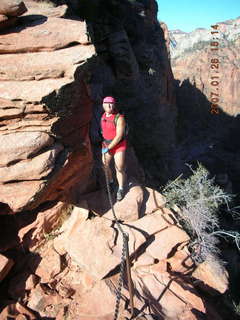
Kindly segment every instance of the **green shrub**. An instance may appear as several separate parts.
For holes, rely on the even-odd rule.
[[[240,316],[240,303],[235,303],[233,300],[234,313],[235,311],[236,315]]]
[[[162,193],[166,197],[168,206],[174,208],[174,204],[181,209],[178,213],[178,218],[180,223],[189,235],[191,239],[190,247],[192,250],[194,260],[199,263],[205,260],[208,256],[217,254],[218,250],[217,246],[218,240],[217,235],[215,231],[220,229],[218,215],[219,206],[225,203],[227,206],[231,198],[231,196],[225,193],[221,188],[214,184],[214,179],[209,179],[209,173],[200,163],[198,167],[195,171],[190,167],[193,174],[187,179],[178,178],[174,181],[167,184]]]

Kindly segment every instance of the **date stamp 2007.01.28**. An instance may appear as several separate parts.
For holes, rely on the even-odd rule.
[[[220,62],[218,52],[219,54],[219,38],[215,37],[219,35],[218,27],[220,26],[216,25],[213,25],[211,26],[212,30],[211,33],[213,37],[211,42],[210,43],[211,57],[210,61],[211,75],[210,80],[211,90],[210,95],[211,107],[210,112],[213,114],[219,114],[219,100],[220,102],[219,91],[220,77],[219,70]]]

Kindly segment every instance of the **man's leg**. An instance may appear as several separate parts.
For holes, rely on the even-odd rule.
[[[110,166],[110,163],[113,156],[110,152],[108,152],[102,155],[102,160],[103,166],[105,166],[104,170],[107,170],[107,174],[108,176],[109,182],[112,182],[113,181],[112,174]]]
[[[126,178],[125,167],[125,155],[126,151],[124,150],[125,151],[120,151],[115,153],[114,157],[116,172],[117,179],[119,187],[119,189],[123,189]]]

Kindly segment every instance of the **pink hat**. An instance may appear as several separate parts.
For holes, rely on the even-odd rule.
[[[111,96],[108,96],[103,99],[103,103],[115,103],[115,98]]]

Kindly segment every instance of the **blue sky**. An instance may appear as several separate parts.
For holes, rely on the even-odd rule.
[[[184,1],[170,0],[166,1],[162,0],[156,0],[158,3],[158,19],[165,22],[170,30],[179,29],[186,32],[190,32],[199,27],[210,28],[211,25],[225,20],[237,18],[240,14],[240,0],[204,0],[198,1],[182,0]]]

